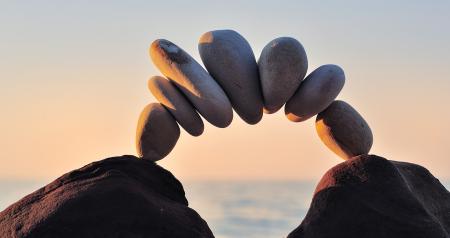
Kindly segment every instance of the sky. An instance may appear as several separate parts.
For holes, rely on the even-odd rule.
[[[294,37],[302,43],[308,55],[310,72],[321,65],[330,63],[340,65],[346,73],[346,84],[338,98],[346,101],[362,114],[374,133],[374,143],[371,153],[393,160],[406,161],[423,165],[440,179],[450,179],[450,158],[448,154],[450,127],[450,33],[448,29],[450,6],[449,1],[371,1],[297,1],[68,1],[44,1],[1,1],[0,14],[0,105],[1,109],[0,126],[0,179],[53,179],[71,170],[104,158],[125,154],[135,154],[135,130],[139,114],[146,104],[156,101],[147,88],[148,77],[160,74],[150,61],[148,49],[151,42],[160,38],[168,39],[184,49],[201,63],[197,48],[198,39],[205,32],[218,29],[233,29],[241,33],[250,43],[257,58],[267,42],[281,36]],[[158,163],[183,180],[239,180],[244,179],[267,180],[314,180],[320,178],[326,170],[343,161],[324,146],[316,134],[313,119],[299,123],[289,122],[281,109],[277,114],[266,115],[258,125],[247,125],[235,113],[232,125],[225,129],[216,128],[207,123],[204,134],[199,137],[193,137],[183,131],[176,147],[168,157]]]

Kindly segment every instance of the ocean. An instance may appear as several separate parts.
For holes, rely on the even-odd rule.
[[[191,207],[195,209],[208,223],[216,238],[258,238],[262,237],[271,238],[287,237],[288,233],[297,227],[305,216],[310,203],[315,186],[315,182],[297,181],[282,182],[280,181],[273,182],[269,181],[241,181],[237,182],[203,182],[189,183],[185,185],[186,195]]]
[[[306,213],[311,201],[316,182],[303,181],[197,181],[184,183],[184,187],[190,207],[194,209],[205,219],[216,238],[258,238],[262,237],[271,238],[285,237],[300,224]],[[0,211],[27,194],[32,192],[48,182],[30,181],[0,181]],[[443,184],[449,189],[450,181]]]

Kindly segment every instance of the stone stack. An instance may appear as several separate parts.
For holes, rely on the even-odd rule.
[[[318,135],[327,147],[345,160],[360,155],[368,154],[372,145],[373,137],[369,126],[359,113],[344,101],[334,101],[345,84],[345,73],[339,66],[328,64],[319,67],[305,77],[308,67],[308,59],[304,48],[298,40],[290,37],[282,37],[272,40],[263,49],[260,57],[257,61],[250,45],[242,35],[232,30],[215,30],[203,34],[200,38],[198,47],[205,69],[190,55],[174,43],[163,39],[155,40],[150,46],[150,55],[154,64],[164,76],[152,76],[147,84],[150,90],[159,103],[150,103],[142,112],[139,120],[136,138],[137,151],[141,158],[153,161],[159,160],[167,156],[174,147],[180,135],[180,130],[178,124],[192,136],[198,136],[203,133],[204,125],[200,116],[216,127],[225,128],[231,124],[233,117],[233,109],[247,124],[256,124],[261,120],[264,112],[269,114],[277,111],[285,104],[285,113],[288,119],[295,122],[304,121],[316,115],[316,127]]]

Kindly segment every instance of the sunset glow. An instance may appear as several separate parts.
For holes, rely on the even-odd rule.
[[[315,3],[299,3],[290,1],[274,6],[261,1],[259,10],[250,16],[253,6],[250,2],[240,3],[215,2],[207,12],[201,8],[207,1],[185,3],[177,0],[178,7],[169,8],[164,2],[149,3],[145,7],[117,2],[108,4],[87,2],[67,3],[38,1],[25,3],[13,2],[3,3],[0,25],[2,32],[0,51],[2,91],[0,98],[2,113],[0,126],[2,155],[0,159],[0,179],[52,179],[70,170],[109,156],[135,153],[135,132],[138,116],[144,105],[156,101],[147,90],[147,81],[150,76],[161,75],[149,60],[148,47],[154,39],[166,38],[179,45],[201,63],[197,49],[197,41],[202,33],[215,29],[235,29],[246,37],[257,58],[265,44],[278,36],[290,36],[299,40],[305,48],[309,59],[308,73],[321,65],[331,63],[341,66],[346,73],[346,84],[338,98],[351,103],[367,121],[375,135],[371,153],[394,160],[408,161],[426,166],[438,179],[450,179],[450,161],[447,148],[450,143],[450,112],[447,105],[450,100],[450,34],[443,29],[450,20],[450,3],[426,4],[419,2],[404,4],[386,2],[361,3],[353,0],[350,7],[343,7],[337,2],[324,9]],[[199,137],[193,137],[183,131],[175,148],[167,158],[159,163],[182,180],[238,180],[242,179],[259,180],[307,180],[318,179],[330,167],[343,161],[322,145],[315,131],[314,118],[298,123],[290,122],[281,110],[274,114],[265,115],[258,125],[247,125],[234,113],[232,125],[225,129],[215,128],[205,121],[205,133]]]

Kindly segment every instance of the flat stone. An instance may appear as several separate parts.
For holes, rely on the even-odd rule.
[[[280,37],[269,42],[263,49],[260,57],[258,61],[260,79],[264,100],[264,112],[269,114],[277,111],[290,99],[297,89],[304,78],[308,68],[308,62],[306,53],[300,42],[293,38],[289,37]]]
[[[168,155],[175,145],[180,135],[180,130],[177,123],[169,111],[166,110],[164,106],[159,103],[151,103],[145,107],[139,118],[136,134],[136,146],[138,155],[142,158],[147,160],[156,161],[161,159]]]
[[[258,68],[254,54],[248,42],[238,32],[231,30],[215,30],[203,34],[200,38],[198,46],[201,58],[206,68],[213,78],[218,82],[229,98],[234,109],[243,120],[250,124],[256,124],[261,120],[263,112],[263,101],[260,86]]]
[[[231,122],[233,117],[233,112],[231,104],[225,93],[217,83],[208,73],[204,68],[182,49],[168,40],[160,39],[153,42],[150,48],[150,55],[153,62],[160,71],[164,75],[175,84],[205,119],[215,126],[223,128],[228,126]]]
[[[355,109],[345,102],[337,100],[333,102],[327,109],[320,113],[318,115],[316,119],[316,130],[320,138],[327,147],[343,159],[348,159],[360,155],[368,154],[373,143],[373,136],[370,127],[364,119]]]
[[[293,96],[287,101],[285,108],[285,113],[288,119],[295,122],[299,122],[304,121],[312,117],[322,111],[329,106],[338,95],[345,83],[345,75],[343,70],[337,65],[322,65],[305,78]]]
[[[194,136],[198,136],[202,134],[204,130],[204,126],[203,122],[201,118],[198,114],[195,109],[181,92],[177,89],[175,85],[171,82],[165,78],[160,76],[152,76],[148,81],[148,87],[151,92],[154,96],[175,118],[178,123],[190,134]]]

